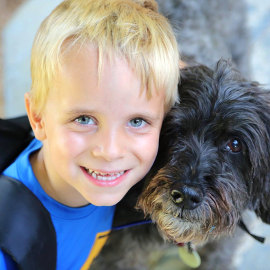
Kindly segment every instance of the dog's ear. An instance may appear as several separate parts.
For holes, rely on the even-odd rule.
[[[238,100],[239,107],[235,109],[235,117],[244,124],[245,128],[240,131],[245,140],[244,140],[247,145],[250,164],[247,168],[248,171],[250,168],[250,190],[252,209],[256,212],[257,216],[261,218],[263,222],[270,224],[270,90],[266,89],[257,82],[251,82],[244,79],[239,71],[233,67],[233,65],[226,61],[222,60],[217,63],[216,70],[214,74],[214,78],[218,82],[220,86],[227,90],[232,89],[236,99]],[[241,124],[238,128],[241,129]]]
[[[245,137],[249,154],[249,158],[251,169],[250,174],[251,178],[250,189],[252,207],[257,216],[261,218],[263,222],[270,224],[270,140],[270,90],[266,89],[257,82],[251,82],[244,79],[239,71],[229,62],[222,60],[217,63],[216,71],[214,75],[215,80],[225,89],[232,89],[235,96],[239,102],[239,108],[235,108],[236,113],[235,117],[242,121],[246,128],[243,129],[241,134]]]
[[[270,91],[263,88],[257,83],[251,82],[253,83],[249,83],[250,92],[257,109],[256,112],[262,121],[256,124],[260,130],[260,138],[258,141],[254,141],[254,144],[258,146],[258,152],[254,154],[250,153],[253,157],[257,156],[256,164],[253,168],[253,176],[254,174],[253,183],[252,200],[253,208],[257,216],[261,218],[263,222],[270,224]]]
[[[259,209],[255,209],[257,210],[256,212],[257,216],[261,218],[261,220],[265,223],[270,224],[270,207],[269,203],[265,202],[265,198],[266,200],[265,196],[263,196],[264,198],[261,199],[260,203],[260,207]],[[269,199],[269,191],[268,193],[268,201]]]

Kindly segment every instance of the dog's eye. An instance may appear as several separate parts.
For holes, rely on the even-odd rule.
[[[241,151],[242,150],[242,146],[241,142],[237,139],[233,138],[235,139],[230,140],[227,144],[226,146],[226,150],[229,151],[236,153]]]

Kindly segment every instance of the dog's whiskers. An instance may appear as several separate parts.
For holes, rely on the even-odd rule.
[[[155,203],[161,199],[162,197],[166,196],[166,195],[165,191],[164,193],[157,196],[153,201],[153,203]]]

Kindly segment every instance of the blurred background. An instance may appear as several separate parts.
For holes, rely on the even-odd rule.
[[[236,45],[229,45],[239,47],[239,54],[241,54],[241,46],[245,52],[246,60],[242,66],[243,72],[246,76],[270,87],[270,0],[241,0],[241,4],[245,3],[245,7],[237,5],[235,12],[233,6],[225,7],[224,3],[230,2],[230,0],[217,1],[213,0],[188,0],[176,1],[159,0],[161,10],[171,19],[173,24],[179,31],[179,43],[183,50],[184,60],[195,60],[211,66],[211,59],[200,57],[193,56],[187,50],[202,50],[192,46],[200,43],[204,37],[210,37],[207,42],[210,43],[208,56],[214,56],[213,49],[220,39],[217,33],[220,32],[220,36],[224,35],[223,29],[229,37],[235,29],[231,28],[225,29],[231,20],[239,19],[237,23],[231,22],[231,26],[243,24],[245,39],[243,44],[237,42],[237,36],[233,38]],[[0,117],[12,117],[25,114],[23,94],[31,89],[30,67],[30,56],[32,43],[36,32],[41,22],[61,0],[0,0]],[[268,237],[266,244],[261,244],[247,235],[236,256],[233,259],[238,270],[270,270],[270,226],[263,224],[250,213],[247,216],[252,232],[261,236]],[[172,249],[166,254],[159,257],[158,266],[154,269],[179,269],[176,249]],[[210,31],[204,32],[203,26],[208,24],[218,26],[215,33]],[[218,57],[230,58],[228,51],[217,48]],[[201,40],[190,42],[195,35],[200,36]],[[218,12],[222,11],[224,22],[224,27],[217,25],[223,23],[222,16]],[[208,17],[207,13],[212,6],[213,10]],[[180,9],[179,14],[172,14],[178,8]],[[186,24],[181,21],[182,11]],[[198,22],[196,30],[193,22]],[[215,12],[219,15],[211,17]],[[181,11],[182,6],[187,10]],[[239,0],[234,0],[237,4]],[[219,59],[212,59],[214,61]]]

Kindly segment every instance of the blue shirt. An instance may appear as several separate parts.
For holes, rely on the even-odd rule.
[[[29,159],[31,153],[41,148],[42,144],[39,140],[34,139],[30,144],[19,156],[14,163],[9,166],[2,174],[16,179],[20,181],[36,195],[50,213],[53,224],[56,231],[57,241],[57,270],[71,270],[88,269],[92,261],[98,254],[100,250],[105,243],[107,238],[99,236],[107,235],[111,229],[115,206],[108,206],[98,207],[90,204],[84,207],[74,208],[63,205],[47,195],[39,183],[34,174]],[[11,270],[16,269],[9,256],[0,250],[0,270]]]

